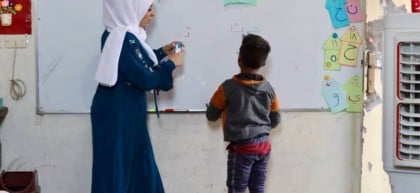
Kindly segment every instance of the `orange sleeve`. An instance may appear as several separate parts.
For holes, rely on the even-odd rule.
[[[211,104],[216,108],[220,110],[221,110],[225,109],[226,105],[225,97],[224,94],[223,87],[224,86],[220,85],[213,95],[211,99]]]
[[[274,99],[272,103],[271,102],[271,107],[270,112],[275,112],[279,110],[280,108],[280,104],[278,99],[277,96],[274,96]]]

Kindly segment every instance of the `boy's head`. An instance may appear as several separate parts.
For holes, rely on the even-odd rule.
[[[259,36],[254,34],[248,34],[243,36],[242,44],[240,48],[239,57],[239,62],[242,67],[246,67],[252,69],[258,69],[261,67],[265,65],[267,57],[271,49],[269,44],[266,40]]]

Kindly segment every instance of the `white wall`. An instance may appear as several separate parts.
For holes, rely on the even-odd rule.
[[[13,101],[8,93],[9,87],[8,83],[11,76],[14,49],[0,47],[0,96],[4,98],[4,103],[9,109],[9,113],[0,128],[0,140],[2,144],[1,170],[37,170],[42,193],[66,193],[77,192],[86,193],[90,191],[91,143],[90,116],[83,114],[68,114],[39,116],[35,114],[36,104],[36,83],[35,36],[30,36],[29,47],[18,50],[16,64],[16,77],[24,81],[27,88],[27,95],[21,101]],[[267,184],[267,193],[359,193],[360,189],[362,144],[361,140],[362,114],[318,112],[282,112],[282,124],[271,133],[273,148]],[[188,192],[217,193],[225,191],[226,159],[225,144],[222,140],[222,133],[218,123],[208,123],[202,113],[192,114],[163,114],[159,120],[153,113],[149,121],[151,135],[155,148],[155,155],[168,193],[184,193]],[[7,36],[0,36],[1,43]]]

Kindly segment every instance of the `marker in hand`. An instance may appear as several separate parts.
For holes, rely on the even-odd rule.
[[[180,42],[176,42],[175,49],[175,53],[177,53],[181,51],[182,45]]]

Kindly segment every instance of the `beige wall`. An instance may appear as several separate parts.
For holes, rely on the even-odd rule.
[[[382,151],[382,108],[382,104],[375,107],[372,111],[365,113],[364,118],[363,143],[362,168],[361,193],[391,193],[391,189],[387,173],[383,170]],[[366,0],[367,20],[372,21],[377,19],[381,19],[384,14],[380,6],[380,0]],[[376,92],[381,96],[382,91],[381,78],[381,70],[377,69],[375,72],[375,84]],[[408,12],[411,11],[410,0],[394,0],[395,5],[398,6],[405,5]]]
[[[366,7],[367,17],[367,21],[371,21],[373,20],[380,19],[383,15],[384,13],[380,4],[381,1],[386,2],[392,1],[396,6],[400,6],[405,5],[406,9],[410,12],[411,8],[410,4],[411,0],[366,0]]]

